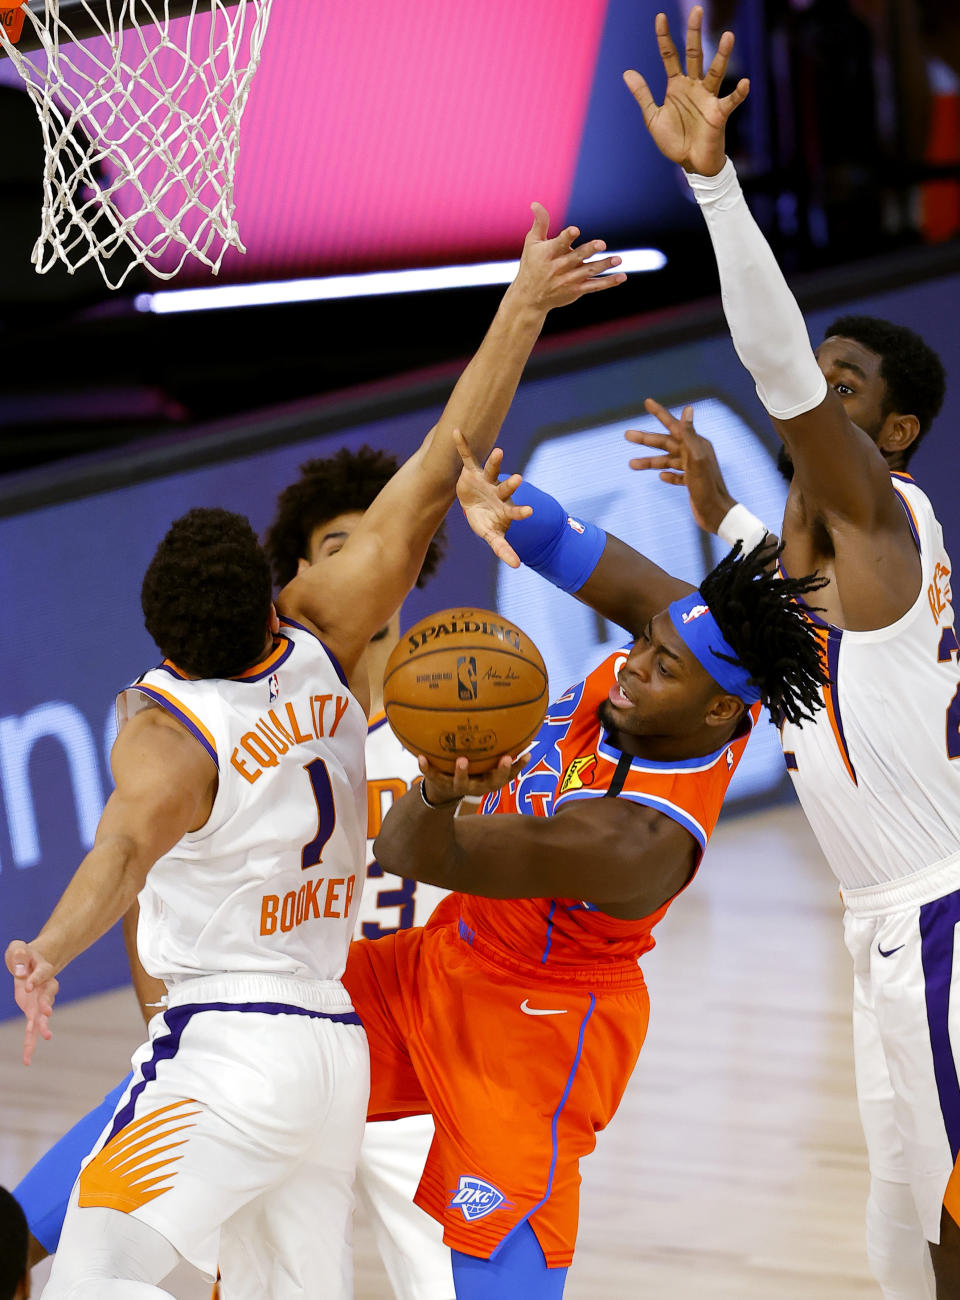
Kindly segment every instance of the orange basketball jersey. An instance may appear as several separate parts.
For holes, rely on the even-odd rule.
[[[608,695],[629,647],[611,653],[585,680],[567,691],[552,705],[533,745],[528,765],[516,780],[484,800],[480,814],[516,813],[550,817],[573,800],[620,796],[661,811],[687,829],[698,845],[697,866],[718,818],[725,794],[759,713],[759,705],[752,706],[735,738],[715,752],[702,757],[664,762],[628,756],[612,744],[597,716],[599,708]],[[608,980],[615,979],[611,961],[636,970],[637,960],[655,945],[651,930],[665,914],[671,898],[647,918],[623,921],[609,916],[587,900],[568,899],[493,900],[457,894],[461,924],[487,944],[540,966],[545,975],[602,965]]]

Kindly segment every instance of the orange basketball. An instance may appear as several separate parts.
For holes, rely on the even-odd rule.
[[[389,657],[384,677],[384,707],[390,725],[400,742],[414,754],[424,754],[437,769],[452,773],[458,756],[467,756],[472,773],[491,769],[502,754],[518,755],[540,729],[549,700],[546,668],[538,649],[517,626],[493,611],[455,608],[429,615],[407,630]]]

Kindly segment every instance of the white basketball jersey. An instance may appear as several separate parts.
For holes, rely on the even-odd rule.
[[[440,888],[384,872],[374,858],[373,843],[390,806],[412,786],[420,775],[416,757],[401,745],[387,723],[385,713],[379,713],[370,722],[366,748],[368,803],[368,829],[366,883],[363,889],[355,937],[375,939],[395,931],[425,924],[437,904],[448,892]]]
[[[324,980],[340,979],[355,924],[363,881],[367,802],[364,763],[366,720],[362,706],[349,691],[339,666],[313,633],[285,618],[271,655],[236,678],[191,680],[167,660],[121,694],[118,700],[118,723],[150,703],[163,707],[187,727],[218,765],[219,783],[211,814],[201,830],[187,834],[151,868],[140,896],[139,953],[146,971],[168,982],[220,972],[252,972]]]
[[[840,631],[812,615],[831,683],[823,688],[824,708],[800,728],[787,722],[781,728],[782,745],[796,790],[825,857],[844,888],[853,889],[902,879],[960,852],[960,652],[951,601],[950,566],[940,527],[928,499],[907,474],[893,474],[893,485],[905,508],[921,556],[922,582],[917,601],[898,622],[876,631]]]

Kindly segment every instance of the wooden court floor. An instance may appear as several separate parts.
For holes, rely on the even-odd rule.
[[[867,1187],[866,1163],[855,1103],[850,1042],[850,963],[842,942],[838,893],[798,808],[793,807],[725,821],[718,830],[697,879],[657,930],[659,944],[644,964],[652,1001],[650,1033],[618,1115],[584,1166],[579,1250],[566,1287],[566,1300],[853,1300],[880,1295],[867,1273],[863,1242],[863,1210]],[[58,1008],[53,1042],[44,1045],[29,1073],[19,1063],[21,1028],[11,1021],[0,1025],[0,1181],[9,1187],[63,1131],[123,1076],[142,1026],[127,989]],[[357,1223],[356,1300],[388,1300],[390,1293],[366,1224]]]

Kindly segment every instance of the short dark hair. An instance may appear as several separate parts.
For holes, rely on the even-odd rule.
[[[821,688],[828,680],[815,630],[798,599],[824,586],[827,579],[813,575],[794,580],[780,575],[773,566],[783,546],[768,538],[744,555],[740,543],[702,580],[699,590],[717,623],[777,723],[783,718],[798,725],[822,706]]]
[[[283,490],[278,498],[275,516],[266,533],[265,546],[277,587],[282,588],[296,576],[299,558],[306,558],[310,536],[317,527],[338,515],[350,511],[365,511],[398,468],[398,460],[389,453],[363,446],[356,452],[343,448],[330,457],[307,460],[300,468],[300,478]],[[442,525],[430,543],[416,586],[422,587],[434,572],[443,554],[445,542]]]
[[[266,556],[247,518],[219,508],[193,509],[173,523],[157,550],[145,574],[140,594],[146,627],[163,654],[185,672],[200,678],[227,678],[241,673],[262,655],[267,636],[271,601],[270,569]]]
[[[886,389],[883,407],[884,418],[891,413],[915,415],[919,423],[919,433],[914,442],[901,454],[904,465],[908,462],[941,408],[945,395],[946,371],[938,355],[918,334],[906,327],[875,317],[859,315],[845,315],[835,320],[827,327],[825,338],[836,336],[850,338],[879,355],[881,359],[880,375]]]
[[[20,1205],[10,1192],[0,1186],[0,1300],[11,1300],[27,1274],[29,1238],[28,1227],[25,1215]]]

